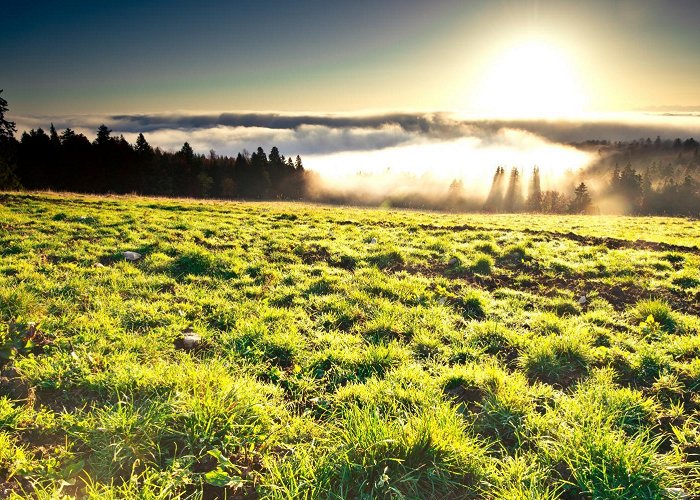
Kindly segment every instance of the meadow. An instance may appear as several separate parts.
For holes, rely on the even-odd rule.
[[[283,203],[249,203],[24,193],[0,193],[0,496],[12,498],[430,498],[699,498],[700,488],[700,223],[682,218],[452,214]],[[137,252],[141,258],[127,261],[124,252]]]

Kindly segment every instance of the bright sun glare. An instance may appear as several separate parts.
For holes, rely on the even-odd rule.
[[[552,45],[543,42],[531,41],[513,46],[486,66],[485,77],[474,96],[473,107],[480,112],[501,117],[564,117],[578,114],[583,111],[585,98],[570,59],[563,51]]]

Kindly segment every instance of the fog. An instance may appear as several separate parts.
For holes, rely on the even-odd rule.
[[[565,145],[552,143],[529,132],[511,129],[502,129],[487,138],[470,136],[452,140],[442,141],[424,139],[394,147],[371,151],[338,152],[330,154],[308,155],[305,160],[307,167],[320,175],[315,186],[319,196],[327,194],[349,198],[361,196],[375,201],[384,196],[390,198],[410,196],[413,192],[426,196],[444,197],[453,180],[463,181],[465,197],[483,199],[490,188],[496,166],[501,165],[521,169],[527,178],[533,166],[540,167],[543,189],[556,189],[569,177],[587,166],[592,158],[591,154]]]

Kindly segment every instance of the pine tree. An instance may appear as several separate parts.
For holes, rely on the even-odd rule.
[[[111,140],[111,135],[112,130],[108,128],[104,123],[98,127],[96,138],[94,143],[99,146],[105,146],[109,144]]]
[[[490,191],[484,206],[484,210],[490,212],[498,212],[502,209],[503,201],[504,171],[504,167],[498,166],[494,175]]]
[[[616,163],[612,174],[609,189],[613,193],[617,191],[619,187],[620,181],[620,172],[619,165]]]
[[[49,133],[50,140],[52,147],[56,148],[60,148],[61,143],[60,139],[56,130],[53,123],[51,123],[50,126],[50,135]]]
[[[0,96],[0,138],[5,138],[7,139],[14,138],[14,134],[16,131],[16,126],[15,122],[9,121],[5,119],[5,114],[8,110],[8,104],[6,100]],[[4,91],[0,88],[0,94]]]
[[[585,213],[590,206],[591,202],[591,198],[587,186],[582,182],[574,189],[574,198],[571,204],[571,211],[574,213]]]
[[[268,170],[271,186],[272,196],[281,198],[284,185],[286,181],[285,163],[284,162],[283,156],[281,156],[277,147],[273,145],[268,158]]]
[[[642,176],[628,163],[619,175],[617,190],[618,194],[622,195],[631,206],[636,213],[639,210],[642,198]]]
[[[519,172],[517,168],[513,167],[512,169],[509,183],[504,200],[504,208],[506,212],[519,212],[523,206],[523,198]]]
[[[153,154],[153,150],[145,138],[143,133],[139,133],[135,145],[135,150],[139,155],[147,156]]]
[[[182,147],[179,153],[186,161],[191,161],[194,157],[194,152],[192,148],[188,142],[185,142]]]
[[[529,188],[527,203],[527,210],[534,212],[540,212],[542,207],[542,196],[539,167],[535,166],[533,169],[533,173]]]
[[[0,189],[18,189],[22,187],[16,172],[16,160],[17,142],[13,136],[16,131],[16,127],[15,123],[10,121],[5,118],[5,114],[8,110],[8,102],[0,96]]]

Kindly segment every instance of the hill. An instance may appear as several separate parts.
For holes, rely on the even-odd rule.
[[[369,497],[464,498],[680,497],[700,492],[700,226],[686,219],[578,216],[471,215],[334,207],[296,203],[251,203],[43,194],[7,193],[0,196],[0,496],[86,495],[90,497],[207,498]]]

